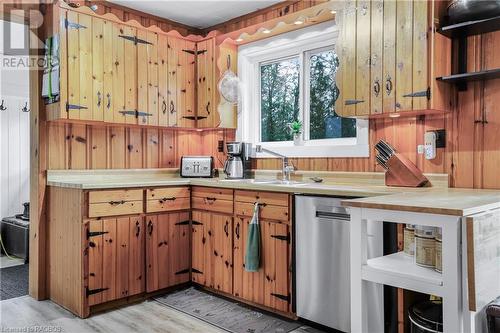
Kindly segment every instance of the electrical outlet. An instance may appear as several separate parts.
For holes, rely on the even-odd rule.
[[[425,146],[423,145],[417,145],[417,153],[420,154],[424,154],[425,148]]]

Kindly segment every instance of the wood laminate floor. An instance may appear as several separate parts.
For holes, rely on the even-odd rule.
[[[27,296],[0,301],[0,331],[5,332],[25,332],[24,328],[34,332],[99,332],[108,333],[115,332],[119,333],[130,332],[153,332],[176,333],[187,332],[198,333],[218,333],[227,332],[205,322],[171,308],[166,307],[155,301],[150,300],[94,315],[86,319],[80,319],[51,301],[37,301]],[[315,333],[320,331],[306,327],[301,327],[293,332]]]

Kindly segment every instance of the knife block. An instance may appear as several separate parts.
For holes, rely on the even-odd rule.
[[[395,154],[391,156],[387,162],[388,169],[385,174],[385,180],[386,186],[413,187],[422,187],[429,181],[416,166],[407,158],[399,153],[395,153]]]

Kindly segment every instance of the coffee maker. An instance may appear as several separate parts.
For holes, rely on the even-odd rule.
[[[228,156],[225,162],[223,170],[226,175],[226,178],[230,179],[234,179],[249,178],[251,169],[252,145],[251,143],[237,142],[226,142],[226,148]]]

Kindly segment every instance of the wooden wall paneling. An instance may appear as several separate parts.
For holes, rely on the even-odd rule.
[[[149,128],[145,130],[146,132],[146,140],[144,140],[145,146],[144,148],[146,153],[145,168],[160,168],[160,153],[161,155],[160,147],[160,143],[159,130],[155,128]]]
[[[90,126],[89,130],[90,132],[89,146],[90,146],[90,155],[89,169],[104,169],[108,168],[108,151],[107,138],[108,132],[106,127],[98,126]]]
[[[112,38],[113,58],[112,86],[113,85],[111,97],[113,112],[113,117],[112,121],[115,123],[125,123],[126,116],[120,113],[120,111],[126,110],[125,89],[125,70],[126,66],[125,59],[125,40],[118,36],[124,34],[125,25],[113,23],[113,34]]]
[[[484,82],[483,96],[480,97],[483,102],[482,109],[483,117],[483,142],[482,151],[484,152],[482,164],[482,187],[495,189],[500,187],[500,175],[497,168],[500,164],[500,151],[499,147],[500,137],[500,109],[499,105],[500,97],[500,79],[490,80]],[[482,69],[500,68],[500,63],[499,55],[500,49],[500,34],[498,31],[482,35],[482,51],[483,49]]]
[[[396,11],[397,1],[384,1],[384,15],[383,38],[384,41],[383,46],[383,75],[384,75],[382,84],[383,106],[383,112],[394,112],[396,101],[395,97],[396,63],[396,17],[397,9]]]
[[[109,288],[102,292],[102,302],[106,302],[118,298],[119,296],[116,279],[117,279],[117,257],[118,249],[117,226],[116,219],[103,219],[102,224],[103,231],[108,233],[103,234],[103,271],[102,282],[103,288]]]
[[[115,43],[113,40],[113,23],[105,20],[103,20],[103,38],[102,36],[103,44],[103,86],[101,91],[102,93],[102,104],[103,116],[102,120],[106,122],[114,122],[113,91],[113,77],[115,73],[113,73],[114,62],[113,59],[114,55],[113,52]]]
[[[168,39],[167,35],[159,34],[158,37],[158,57],[157,61],[158,65],[158,100],[157,104],[158,110],[158,125],[164,127],[169,125],[169,116],[170,112],[168,107],[169,105],[169,98],[168,93],[169,87],[168,83],[169,79],[168,70]]]
[[[428,68],[428,36],[431,30],[431,26],[429,26],[429,10],[432,5],[432,2],[422,1],[414,1],[413,4],[413,63],[412,84],[413,88],[412,92],[417,92],[426,91],[430,86],[430,81],[435,81],[434,77],[429,80],[429,76],[430,72]],[[421,110],[428,109],[430,106],[426,97],[413,97],[413,110]]]
[[[370,112],[374,114],[382,113],[383,109],[383,97],[384,91],[383,87],[384,83],[383,76],[383,70],[384,24],[384,0],[373,0],[371,4],[371,37],[370,41],[371,45],[371,56],[370,60],[371,70],[370,77],[371,75],[370,92]]]
[[[141,293],[145,291],[146,276],[145,267],[145,237],[144,218],[140,216],[135,217],[131,217],[129,224],[130,229],[129,232],[129,285],[129,296]]]
[[[133,111],[138,110],[138,87],[139,83],[138,70],[138,60],[137,47],[132,41],[124,39],[124,69],[125,73],[124,77],[125,83],[125,111]],[[123,26],[123,35],[130,37],[137,37],[137,29],[127,26]],[[125,115],[125,122],[128,124],[135,124],[142,123],[133,115]]]
[[[395,81],[396,109],[397,111],[404,110],[412,110],[412,97],[403,97],[404,95],[412,93],[413,89],[412,85],[413,81],[412,76],[413,71],[412,67],[413,59],[413,1],[396,1],[396,8],[396,76]]]
[[[66,169],[70,166],[67,163],[69,159],[68,154],[68,146],[66,143],[69,139],[69,137],[67,141],[67,134],[66,129],[67,125],[60,123],[52,122],[48,122],[45,135],[47,139],[47,167],[49,170],[60,169]]]
[[[176,132],[167,130],[161,130],[161,143],[159,161],[161,168],[170,168],[174,167],[179,164],[176,163],[177,157],[177,152],[176,148],[177,144],[176,137]]]
[[[68,132],[67,136],[69,139],[69,161],[68,165],[69,169],[88,169],[88,153],[87,144],[88,140],[87,131],[87,126],[82,124],[70,124],[67,128]]]
[[[356,4],[357,9],[356,20],[356,46],[355,51],[356,57],[355,100],[356,98],[355,111],[355,115],[369,115],[371,111],[370,97],[371,95],[371,87],[370,66],[371,52],[370,48],[371,30],[367,27],[371,27],[371,4],[370,0],[358,0]]]
[[[94,17],[92,19],[92,52],[88,55],[92,60],[92,95],[91,101],[92,119],[98,121],[104,121],[104,77],[103,79],[104,71],[104,20]]]
[[[137,99],[137,109],[139,112],[150,113],[148,109],[149,99],[148,93],[149,77],[149,52],[152,51],[148,44],[142,43],[137,43],[136,49],[137,49],[136,67],[137,83],[137,91],[136,95]],[[137,38],[146,41],[148,40],[148,31],[141,29],[137,29]],[[147,125],[149,120],[148,119],[154,116],[139,116],[136,122],[140,125]],[[129,67],[127,65],[127,71],[134,71],[134,68],[131,62]],[[131,111],[135,109],[127,109]],[[129,115],[127,118],[130,119]]]
[[[109,130],[109,144],[108,142],[110,148],[108,153],[109,159],[108,166],[112,169],[122,169],[126,167],[126,154],[127,150],[126,128],[118,127],[110,127]]]
[[[143,154],[144,150],[143,139],[143,132],[141,128],[133,127],[127,129],[127,144],[126,167],[133,169],[139,169],[144,167],[144,161]]]
[[[178,94],[177,80],[179,63],[180,49],[180,40],[176,38],[168,37],[167,48],[168,46],[167,55],[168,61],[167,65],[168,71],[168,125],[173,126],[179,125],[178,119],[179,117],[177,98]]]

